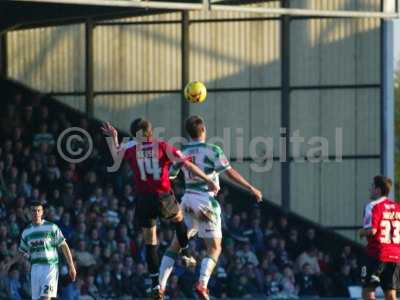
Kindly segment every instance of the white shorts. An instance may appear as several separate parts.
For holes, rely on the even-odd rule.
[[[200,238],[222,238],[221,213],[221,209],[217,200],[207,194],[190,192],[186,192],[182,198],[181,206],[184,213],[184,217],[185,223],[188,228],[189,239],[198,233]],[[203,217],[205,212],[208,216],[208,218]]]
[[[43,297],[56,298],[57,296],[58,278],[59,274],[58,265],[34,264],[31,269],[31,283],[32,299],[37,300]]]

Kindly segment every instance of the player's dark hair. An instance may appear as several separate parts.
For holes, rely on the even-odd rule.
[[[388,196],[390,192],[392,185],[392,180],[389,178],[384,176],[378,175],[373,178],[375,188],[379,188],[381,191],[382,196]]]
[[[130,127],[131,135],[135,137],[141,131],[142,134],[141,135],[145,137],[150,137],[152,134],[152,126],[150,122],[142,118],[138,118],[134,120],[133,120]]]
[[[29,202],[29,207],[31,207],[42,206],[43,210],[45,207],[45,203],[42,201],[38,200],[34,200]]]
[[[185,128],[190,137],[194,139],[199,138],[204,130],[205,130],[205,123],[203,119],[199,116],[193,115],[194,116],[190,116],[185,122]]]

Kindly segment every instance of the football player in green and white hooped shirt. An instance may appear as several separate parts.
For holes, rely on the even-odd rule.
[[[186,170],[183,170],[185,179],[185,193],[182,199],[181,205],[185,213],[185,221],[188,228],[188,235],[191,237],[198,233],[200,238],[203,238],[207,249],[207,256],[203,259],[201,263],[199,279],[195,286],[195,290],[200,299],[206,300],[210,299],[207,287],[211,274],[217,263],[221,250],[222,233],[221,222],[221,210],[213,192],[210,192],[207,185]],[[190,116],[185,123],[185,128],[191,139],[190,143],[182,147],[182,151],[184,155],[191,158],[193,162],[219,185],[219,174],[223,172],[232,180],[252,193],[258,202],[262,201],[262,193],[243,178],[236,170],[231,167],[229,162],[220,147],[212,144],[206,143],[206,129],[204,121],[200,116]],[[164,299],[164,293],[168,278],[172,272],[176,257],[180,250],[179,245],[175,237],[169,248],[166,250],[161,263],[159,275],[159,294],[155,295],[155,299]],[[176,177],[179,171],[178,166],[172,166],[170,174],[171,177]]]
[[[43,219],[44,209],[44,204],[38,201],[34,201],[30,203],[32,222],[22,233],[19,250],[16,256],[8,263],[9,267],[16,262],[28,257],[31,264],[31,288],[33,300],[48,300],[57,297],[57,293],[58,277],[59,273],[58,266],[59,261],[58,256],[58,249],[61,249],[68,265],[70,279],[75,282],[76,274],[71,252],[61,231],[57,225]]]

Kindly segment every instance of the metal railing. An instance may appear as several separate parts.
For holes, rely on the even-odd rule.
[[[93,5],[102,6],[126,7],[171,10],[197,10],[220,11],[228,11],[246,13],[252,13],[264,15],[286,15],[295,16],[326,17],[349,18],[378,18],[391,19],[400,18],[399,4],[398,6],[395,0],[385,0],[381,11],[365,11],[343,10],[322,10],[295,8],[279,8],[253,7],[242,5],[230,5],[216,4],[208,0],[202,0],[201,3],[178,2],[156,1],[124,0],[14,0],[14,2],[34,2],[68,4]]]

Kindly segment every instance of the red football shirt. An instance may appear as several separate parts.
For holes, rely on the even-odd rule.
[[[388,198],[375,205],[372,210],[372,217],[371,228],[376,230],[376,234],[368,240],[367,252],[369,255],[374,257],[383,262],[400,262],[400,204]]]
[[[134,174],[133,178],[136,190],[139,194],[150,193],[154,193],[158,194],[171,191],[171,186],[169,178],[169,168],[173,162],[186,160],[184,156],[179,150],[163,141],[153,140],[150,140],[140,143],[131,142],[122,147],[125,149],[124,157],[129,163]]]

